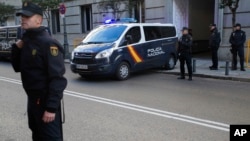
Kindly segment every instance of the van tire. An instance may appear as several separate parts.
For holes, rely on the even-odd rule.
[[[130,65],[126,62],[121,62],[118,66],[115,73],[116,79],[120,81],[127,80],[129,78],[130,74]]]
[[[169,70],[173,70],[175,68],[176,62],[176,58],[172,55],[171,54],[167,60],[166,64],[165,65],[165,69]]]

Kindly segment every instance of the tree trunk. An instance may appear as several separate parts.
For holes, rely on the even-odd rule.
[[[236,10],[234,8],[232,11],[232,26],[235,26],[236,20]]]

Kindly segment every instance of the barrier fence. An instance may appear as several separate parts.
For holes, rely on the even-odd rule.
[[[250,52],[250,38],[247,43],[247,50],[246,63],[247,67],[250,68],[249,60]]]
[[[73,41],[73,46],[74,48],[78,46],[83,39],[84,38],[75,38]]]

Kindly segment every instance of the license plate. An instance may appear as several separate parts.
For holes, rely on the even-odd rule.
[[[76,65],[77,70],[78,69],[82,69],[87,70],[88,69],[88,65]]]

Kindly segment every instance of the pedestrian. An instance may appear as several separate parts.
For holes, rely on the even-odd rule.
[[[182,35],[179,40],[178,51],[179,58],[180,64],[180,70],[181,76],[177,78],[180,79],[185,79],[185,63],[186,63],[188,71],[189,79],[187,80],[192,81],[192,60],[191,62],[192,58],[191,51],[192,42],[192,38],[189,33],[187,27],[183,27],[182,31]]]
[[[241,71],[245,71],[244,62],[244,44],[246,40],[246,36],[245,32],[241,30],[241,24],[238,23],[235,25],[236,27],[235,31],[233,31],[230,37],[229,41],[232,45],[233,62],[232,66],[233,66],[232,70],[237,70],[237,53],[240,59]]]
[[[211,50],[212,62],[212,66],[209,67],[211,71],[212,70],[218,70],[218,50],[220,45],[221,39],[220,34],[217,29],[216,24],[210,24],[210,30],[211,34],[209,40],[209,47]]]
[[[29,2],[24,2],[21,11],[17,12],[15,16],[21,16],[21,26],[25,31],[21,39],[12,45],[12,65],[16,73],[17,72],[21,72],[21,76],[23,87],[27,95],[28,101],[28,121],[29,127],[32,132],[32,137],[33,141],[63,141],[62,128],[61,105],[61,100],[63,97],[63,92],[67,85],[67,81],[64,77],[65,69],[63,55],[63,49],[61,44],[51,37],[44,26],[41,26],[43,19],[43,12],[41,8],[37,5],[33,3]]]

